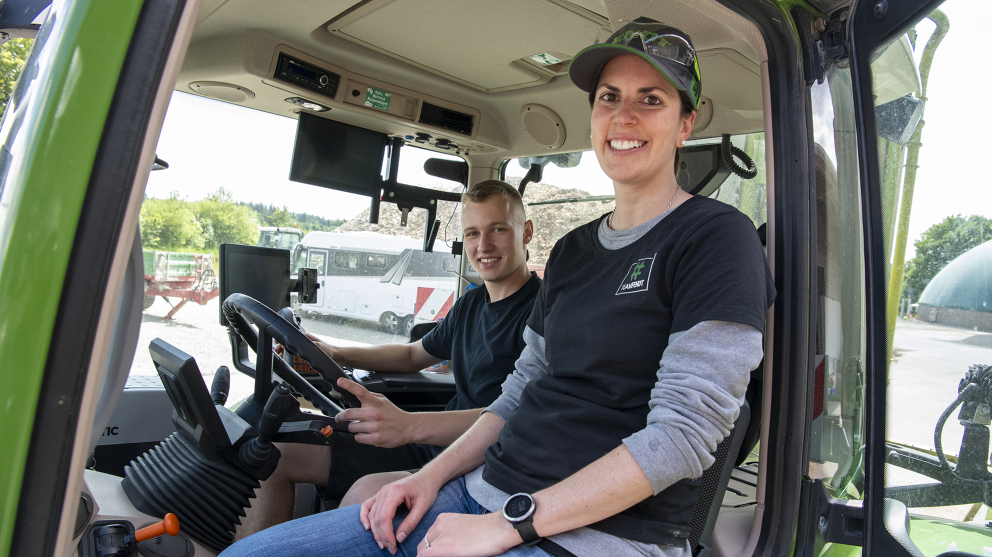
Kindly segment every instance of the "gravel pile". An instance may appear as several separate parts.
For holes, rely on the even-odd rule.
[[[554,243],[568,231],[593,220],[614,209],[614,202],[589,201],[547,205],[527,206],[528,216],[534,223],[535,236],[530,245],[530,263],[544,264]],[[394,204],[382,203],[378,225],[368,224],[369,209],[350,219],[336,230],[343,232],[372,231],[387,235],[407,236],[419,239],[423,237],[427,212],[421,209],[415,209],[409,214],[407,227],[400,226],[401,214]],[[589,197],[589,193],[583,190],[562,188],[542,183],[531,183],[525,188],[524,203],[563,199]],[[447,243],[459,239],[461,229],[459,204],[441,201],[439,205],[438,216],[442,223],[438,239]],[[461,191],[460,185],[432,184],[430,188],[448,191]],[[516,187],[519,183],[519,178],[511,178],[508,182]]]

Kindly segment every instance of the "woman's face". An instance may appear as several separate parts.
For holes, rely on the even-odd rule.
[[[682,118],[678,90],[652,65],[637,55],[620,55],[610,60],[605,66],[600,76],[591,117],[592,144],[602,169],[617,184],[636,186],[657,184],[674,178],[674,149],[689,137],[695,117],[695,111],[687,118]]]

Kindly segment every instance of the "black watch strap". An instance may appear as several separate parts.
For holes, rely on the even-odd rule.
[[[532,521],[530,520],[523,522],[514,524],[514,526],[522,538],[524,544],[530,544],[541,539],[539,535],[537,534]]]

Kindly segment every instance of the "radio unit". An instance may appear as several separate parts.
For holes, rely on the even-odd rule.
[[[331,98],[335,97],[340,80],[339,75],[293,58],[285,54],[280,54],[276,71],[274,77],[281,80],[303,87]]]

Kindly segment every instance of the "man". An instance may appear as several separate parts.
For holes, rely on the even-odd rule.
[[[340,379],[337,385],[358,397],[362,407],[345,410],[335,418],[340,422],[352,421],[348,428],[355,436],[331,435],[331,450],[321,446],[290,444],[279,445],[282,455],[277,468],[256,493],[257,498],[238,532],[238,539],[291,518],[296,482],[327,486],[330,499],[341,498],[341,506],[360,503],[384,485],[408,473],[402,471],[421,467],[473,425],[482,411],[501,394],[501,386],[524,347],[523,332],[541,281],[526,268],[527,246],[533,236],[533,223],[527,219],[521,196],[510,184],[497,180],[489,180],[471,186],[462,198],[462,221],[465,255],[484,281],[484,288],[475,288],[459,299],[439,325],[418,342],[364,347],[335,347],[311,336],[320,348],[341,365],[385,372],[415,372],[445,360],[454,362],[456,394],[443,412],[408,413],[353,382]],[[343,498],[340,494],[365,474],[378,473],[361,479]]]

